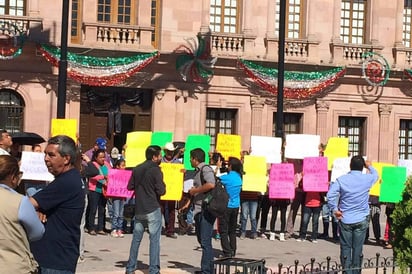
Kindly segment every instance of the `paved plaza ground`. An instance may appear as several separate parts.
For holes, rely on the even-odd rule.
[[[320,239],[317,244],[310,241],[298,242],[294,239],[290,239],[284,242],[280,242],[277,238],[274,242],[267,239],[254,239],[247,238],[242,240],[237,238],[238,247],[236,257],[260,260],[265,259],[265,266],[270,268],[277,273],[278,264],[289,265],[294,264],[295,260],[299,260],[299,264],[306,264],[310,263],[311,258],[315,258],[317,262],[325,261],[328,256],[334,261],[339,262],[339,244],[334,242]],[[124,238],[113,238],[109,236],[93,236],[86,234],[86,246],[85,261],[78,264],[76,273],[83,274],[92,274],[106,273],[116,274],[125,272],[125,267],[128,257],[132,234],[126,234]],[[201,254],[201,249],[196,239],[196,236],[190,235],[184,235],[174,239],[162,235],[161,242],[161,273],[194,273],[195,270],[199,270]],[[135,273],[148,273],[149,253],[149,245],[148,234],[145,234],[139,252],[139,271]],[[384,249],[380,246],[371,244],[364,246],[364,258],[366,259],[375,257],[377,252],[384,257],[392,257],[392,249]],[[220,241],[213,239],[213,246],[215,253],[217,258],[221,253]],[[382,236],[385,222],[385,215],[381,213]],[[322,232],[322,225],[320,224],[319,232]],[[296,226],[300,223],[298,219]]]

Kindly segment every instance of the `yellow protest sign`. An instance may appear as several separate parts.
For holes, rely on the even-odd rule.
[[[126,148],[125,152],[126,164],[127,167],[133,167],[145,161],[145,152],[147,148],[151,143],[151,138],[152,132],[148,131],[136,131],[127,133],[126,142]]]
[[[75,119],[52,119],[51,124],[51,135],[52,137],[58,135],[66,135],[70,137],[76,142],[77,142],[77,120]]]
[[[161,163],[160,167],[163,173],[164,181],[166,185],[166,195],[161,196],[161,200],[172,200],[176,201],[180,200],[182,195],[183,189],[183,179],[184,175],[182,171],[184,168],[184,164],[172,163]]]
[[[235,157],[239,159],[240,159],[241,145],[241,136],[239,135],[224,134],[218,133],[217,137],[216,150],[217,152],[221,153],[225,160],[228,160],[229,157]]]
[[[266,192],[268,180],[267,176],[267,172],[266,157],[262,156],[245,155],[244,160],[244,167],[245,175],[243,176],[242,191],[253,191]]]
[[[328,158],[328,170],[331,170],[334,160],[338,158],[343,158],[348,157],[348,149],[349,143],[348,138],[340,137],[330,137],[327,144],[326,148],[324,152],[324,156]]]
[[[379,178],[371,188],[369,192],[370,195],[379,196],[380,196],[380,188],[381,184],[382,172],[383,167],[393,167],[394,165],[389,163],[377,162],[373,162],[372,165],[377,171],[379,175]]]

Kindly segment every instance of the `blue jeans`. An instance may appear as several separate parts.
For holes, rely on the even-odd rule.
[[[123,214],[125,201],[124,198],[110,198],[109,200],[113,201],[112,202],[112,217],[111,215],[112,221],[112,230],[122,230],[123,228],[123,221],[124,219]]]
[[[241,202],[241,213],[242,211],[241,220],[241,233],[245,233],[246,231],[246,226],[248,217],[250,218],[251,226],[252,233],[257,233],[257,228],[256,213],[258,204],[258,200],[245,200]]]
[[[362,221],[357,223],[351,224],[345,224],[339,221],[340,233],[340,255],[341,263],[343,267],[347,274],[353,274],[361,272],[361,257],[365,238],[367,229],[369,225],[369,218],[368,216]]]
[[[210,214],[207,210],[202,209],[202,211],[194,216],[195,222],[196,232],[198,241],[202,248],[201,267],[202,274],[209,274],[213,273],[213,259],[214,257],[212,245],[213,227],[216,218]]]
[[[300,236],[298,236],[302,239],[306,238],[307,229],[311,215],[312,217],[312,230],[311,239],[313,240],[317,240],[318,229],[320,212],[321,212],[321,207],[310,207],[304,206],[303,209],[303,218],[301,224],[300,232]]]
[[[40,268],[39,274],[75,274],[75,272],[73,272],[66,270],[60,270],[47,268],[41,267]]]
[[[136,215],[134,219],[135,223],[133,233],[132,243],[131,244],[128,262],[126,268],[126,273],[131,273],[136,270],[138,253],[141,241],[146,227],[148,228],[150,241],[149,254],[150,259],[149,266],[149,274],[156,274],[160,273],[160,241],[162,225],[162,218],[161,209],[159,208],[154,211],[148,214],[142,215]]]

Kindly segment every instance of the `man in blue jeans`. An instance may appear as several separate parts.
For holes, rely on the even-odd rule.
[[[362,156],[355,156],[351,158],[350,166],[351,172],[336,179],[331,185],[327,195],[329,207],[333,210],[334,215],[338,218],[340,230],[340,257],[342,266],[347,274],[356,273],[360,273],[361,267],[361,258],[363,246],[367,229],[369,225],[369,206],[368,202],[369,196],[369,191],[372,186],[378,179],[378,174],[369,161],[365,161]],[[365,174],[361,173],[364,167],[369,171]]]
[[[194,213],[195,224],[197,239],[202,248],[201,271],[196,271],[195,273],[209,274],[213,273],[213,260],[214,256],[212,247],[213,225],[216,218],[205,209],[201,207],[204,196],[204,193],[209,191],[215,187],[215,177],[213,169],[209,166],[205,166],[205,153],[201,148],[196,148],[190,151],[190,160],[191,164],[196,170],[193,183],[194,187],[189,190],[189,195],[194,196],[193,201],[195,206]]]
[[[135,206],[135,223],[133,233],[133,237],[130,249],[129,257],[126,269],[126,274],[134,274],[137,266],[137,262],[138,252],[145,228],[148,228],[150,241],[149,254],[150,259],[149,266],[149,274],[160,274],[160,241],[162,225],[162,217],[160,205],[160,197],[166,193],[166,188],[159,165],[162,158],[160,146],[152,145],[147,148],[145,153],[146,161],[134,168],[130,179],[127,188],[135,191]]]

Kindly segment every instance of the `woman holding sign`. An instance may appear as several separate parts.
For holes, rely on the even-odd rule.
[[[105,161],[105,157],[106,153],[104,149],[99,149],[95,151],[93,156],[92,161],[94,165],[98,171],[98,175],[94,176],[89,179],[89,192],[88,196],[89,206],[89,216],[88,214],[89,222],[88,220],[89,228],[89,235],[95,235],[99,234],[102,235],[106,235],[106,232],[104,231],[105,217],[105,209],[107,201],[106,197],[104,196],[104,192],[107,185],[108,172],[111,167],[109,163]],[[96,226],[95,221],[96,210],[98,215],[98,222]]]

